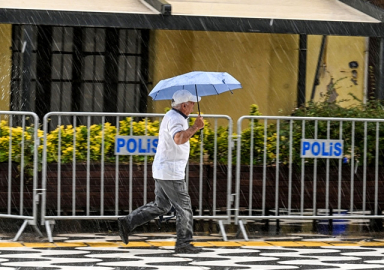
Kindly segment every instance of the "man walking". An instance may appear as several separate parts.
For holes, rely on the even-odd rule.
[[[193,111],[195,102],[199,102],[201,98],[193,95],[188,90],[180,90],[174,93],[172,100],[172,110],[168,111],[161,122],[159,133],[159,141],[152,168],[155,185],[155,201],[142,206],[133,211],[127,216],[118,218],[119,233],[122,240],[126,245],[129,241],[127,236],[137,227],[159,216],[167,214],[173,205],[176,212],[176,223],[177,239],[175,249],[175,253],[197,253],[203,250],[200,248],[194,247],[191,243],[193,235],[193,217],[190,198],[186,188],[185,177],[185,170],[187,162],[189,158],[190,147],[189,140],[196,132],[204,127],[203,117],[199,115],[192,126],[188,126],[188,115]]]

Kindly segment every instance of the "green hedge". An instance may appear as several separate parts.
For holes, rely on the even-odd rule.
[[[104,162],[114,162],[116,158],[114,154],[114,142],[116,134],[116,127],[106,122],[103,127],[99,125],[91,125],[89,131],[86,126],[77,126],[75,130],[71,125],[61,126],[50,132],[47,136],[47,159],[49,163],[59,161],[58,150],[59,132],[62,140],[60,159],[62,163],[70,163],[73,159],[73,136],[76,131],[76,161],[81,162],[86,161],[88,152],[87,139],[90,133],[90,161],[101,161],[102,149],[102,140],[104,136]],[[357,101],[357,105],[346,108],[341,107],[340,102],[329,102],[325,100],[316,103],[310,102],[304,107],[298,108],[293,111],[292,116],[321,117],[362,118],[384,118],[384,109],[380,101],[368,100],[365,104],[351,95]],[[251,123],[242,131],[241,138],[242,145],[241,152],[241,164],[250,164],[251,143],[250,136],[253,132],[253,165],[263,164],[264,154],[264,122],[254,120],[252,129]],[[276,123],[269,121],[266,141],[267,163],[271,164],[276,161],[276,149],[277,137],[280,141],[279,156],[279,161],[285,164],[290,163],[289,154],[289,139],[290,125],[289,121],[280,121],[280,133],[276,133]],[[9,136],[12,131],[12,162],[21,163],[21,144],[23,133],[21,127],[10,128],[4,119],[0,124],[0,162],[7,162],[9,155]],[[158,136],[159,121],[133,121],[130,117],[119,122],[119,135],[131,135],[139,135]],[[219,126],[217,132],[217,159],[219,163],[226,164],[228,159],[228,127]],[[299,151],[302,134],[301,121],[294,121],[293,128],[293,137],[292,162],[299,165],[302,161]],[[364,156],[364,123],[355,123],[355,157],[362,165]],[[208,157],[208,162],[212,162],[214,157],[214,130],[206,120],[204,131],[204,155]],[[367,123],[368,132],[367,155],[368,165],[372,165],[375,159],[376,151],[376,143],[374,138],[376,130],[376,123]],[[26,169],[31,166],[33,155],[33,127],[26,127],[24,134],[25,150],[25,157],[24,161]],[[351,138],[352,126],[350,122],[343,123],[344,155],[351,156]],[[197,163],[200,159],[200,132],[191,137],[191,149],[190,158]],[[327,121],[318,121],[318,139],[327,138]],[[380,124],[379,141],[380,165],[383,165],[384,129]],[[314,138],[314,121],[306,121],[306,138]],[[332,122],[330,139],[339,139],[339,123]],[[42,157],[43,143],[42,137],[44,133],[39,129],[40,144],[38,148],[40,161]],[[250,115],[260,115],[257,105],[251,105]],[[133,156],[133,162],[140,162],[144,161],[144,156]],[[130,161],[130,156],[119,156],[120,162]],[[233,148],[233,163],[236,164],[236,148]],[[153,157],[148,157],[148,161],[152,161]],[[313,160],[305,159],[309,164]],[[194,119],[190,119],[192,125]]]

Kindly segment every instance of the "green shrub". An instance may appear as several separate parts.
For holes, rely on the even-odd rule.
[[[346,108],[340,105],[344,100],[333,102],[327,102],[326,97],[319,102],[309,102],[306,107],[297,108],[292,115],[302,117],[326,117],[349,118],[365,118],[384,119],[384,108],[379,100],[370,99],[365,103],[358,99],[352,94],[350,94],[351,97],[357,104]],[[352,148],[352,135],[353,131],[352,122],[348,121],[342,123],[342,138],[344,141],[344,155],[349,156],[353,155],[362,165],[364,161],[364,141],[366,136],[367,142],[367,165],[373,165],[376,153],[376,143],[375,139],[376,133],[376,122],[367,122],[367,133],[364,132],[364,123],[360,122],[355,122],[354,131],[354,153],[351,152]],[[333,120],[330,124],[330,139],[339,139],[340,135],[340,123]],[[322,139],[327,139],[327,121],[318,121],[317,138]],[[380,163],[382,166],[384,143],[384,131],[383,124],[380,124],[379,137],[379,147]],[[315,132],[315,121],[306,121],[306,138],[314,138]],[[296,137],[300,135],[302,131],[301,125],[297,125],[294,129]],[[300,162],[299,152],[294,157],[294,162]],[[300,140],[295,140],[298,144]]]
[[[75,156],[77,162],[85,162],[88,158],[92,161],[98,162],[102,160],[102,153],[104,153],[104,162],[115,162],[116,157],[114,153],[116,134],[123,135],[137,135],[158,136],[160,121],[151,119],[135,121],[129,117],[119,121],[119,130],[108,122],[103,125],[80,126],[75,129],[70,125],[58,127],[47,134],[47,163],[55,162],[68,163],[73,162],[74,148],[73,141],[74,134],[76,139]],[[296,121],[291,122],[283,120],[279,122],[281,132],[277,133],[277,123],[272,121],[268,122],[266,135],[263,121],[251,120],[241,134],[241,164],[251,164],[251,152],[253,156],[253,165],[263,164],[265,150],[268,165],[277,161],[277,154],[276,145],[279,138],[279,162],[286,164],[291,163],[298,164],[302,162],[299,150],[302,137],[302,121]],[[358,104],[345,108],[339,104],[344,101],[328,102],[326,96],[320,102],[310,102],[305,106],[295,109],[291,116],[306,117],[372,118],[384,119],[384,108],[379,101],[371,99],[364,103],[352,95],[351,96]],[[10,131],[12,135],[12,161],[21,164],[21,144],[24,135],[24,171],[32,168],[34,145],[33,135],[34,127],[26,127],[24,133],[21,127],[9,127],[7,122],[3,120],[0,124],[0,162],[7,162],[9,157],[9,149]],[[376,123],[367,123],[367,136],[364,132],[365,127],[363,123],[356,122],[354,128],[354,153],[352,153],[352,122],[343,122],[342,129],[344,144],[344,155],[349,156],[354,155],[359,162],[364,163],[364,153],[367,157],[367,165],[372,165],[376,157]],[[216,133],[217,147],[217,163],[226,164],[228,160],[228,136],[237,134],[228,134],[228,127],[219,126]],[[215,155],[215,132],[209,122],[205,120],[205,126],[203,130],[204,150],[205,161],[212,162]],[[197,132],[190,140],[191,150],[189,159],[193,162],[200,162],[200,149],[201,133]],[[119,156],[120,162],[143,162],[146,158],[149,163],[153,160],[153,156]],[[327,121],[317,121],[317,139],[327,139]],[[383,165],[384,155],[384,128],[380,124],[379,137],[379,145],[380,165]],[[315,138],[315,121],[306,120],[305,133],[305,138]],[[330,125],[330,139],[338,139],[340,135],[340,122],[332,121]],[[261,115],[257,105],[253,104],[250,108],[250,115]],[[39,165],[41,165],[43,142],[40,138],[40,144],[38,148]],[[232,148],[232,163],[236,165],[236,148]],[[290,157],[290,132],[292,132],[292,161]],[[367,137],[367,151],[364,152],[364,137]],[[43,138],[43,130],[38,130],[38,137]],[[191,125],[196,119],[189,118]],[[314,159],[305,159],[310,164]],[[62,141],[59,147],[59,136]],[[91,138],[88,146],[88,136]]]
[[[75,136],[76,141],[75,150],[75,157],[77,161],[86,161],[88,156],[88,144],[87,140],[89,132],[90,139],[89,150],[89,156],[91,161],[101,161],[102,145],[102,140],[104,135],[104,153],[105,161],[111,161],[111,157],[114,157],[114,143],[116,132],[116,128],[109,123],[105,123],[103,129],[101,125],[91,125],[88,132],[87,126],[77,126],[75,130],[72,125],[61,126],[52,131],[47,134],[47,162],[50,163],[59,161],[59,148],[60,146],[60,159],[62,163],[67,163],[72,162],[73,158],[74,148],[73,141]],[[59,145],[59,135],[61,139],[61,144]]]
[[[18,170],[21,171],[21,164],[23,164],[23,168],[27,176],[32,176],[33,174],[34,143],[34,132],[35,130],[33,126],[27,126],[23,131],[23,127],[9,127],[8,122],[3,119],[0,123],[0,162],[5,162],[9,160],[10,146],[10,135],[12,135],[11,148],[11,157],[12,161],[18,164]],[[41,161],[42,153],[42,139],[40,142],[38,157]],[[43,131],[39,129],[37,135],[40,139],[43,135]],[[38,163],[40,170],[41,168],[41,163]]]

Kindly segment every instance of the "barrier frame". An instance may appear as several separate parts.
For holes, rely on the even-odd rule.
[[[46,208],[47,172],[47,139],[49,118],[56,116],[60,118],[61,116],[73,117],[74,129],[76,126],[76,117],[86,117],[88,130],[89,130],[91,117],[101,117],[103,128],[105,123],[105,117],[116,117],[117,129],[119,131],[119,119],[127,117],[153,118],[156,117],[161,118],[166,114],[146,113],[113,113],[75,112],[50,112],[44,116],[43,122],[44,134],[42,181],[42,192],[41,217],[41,224],[45,225],[49,241],[53,243],[52,233],[54,226],[56,220],[64,220],[68,219],[73,220],[115,220],[121,215],[118,215],[119,210],[116,204],[115,215],[90,215],[89,211],[84,215],[80,216],[74,214],[76,209],[73,209],[71,216],[51,215],[47,215]],[[203,115],[205,119],[209,118],[218,119],[224,119],[228,121],[228,174],[227,178],[226,215],[218,215],[214,214],[209,216],[203,215],[201,190],[202,188],[202,179],[203,153],[203,142],[200,146],[200,165],[199,186],[200,190],[199,195],[199,215],[192,217],[195,219],[211,219],[218,222],[223,239],[227,241],[224,224],[231,224],[231,211],[232,197],[231,193],[232,177],[231,173],[232,169],[232,150],[231,143],[232,125],[232,120],[229,116],[223,115]],[[132,194],[132,158],[129,163],[130,165],[129,190],[131,196]],[[132,212],[132,201],[129,202],[129,212]],[[116,200],[118,200],[118,186],[116,192]],[[196,113],[188,116],[191,117],[197,117]],[[118,181],[118,170],[116,173],[116,181]],[[89,169],[87,169],[87,176],[89,179]],[[75,134],[73,144],[76,145]],[[146,203],[146,195],[144,195],[144,203]],[[115,167],[118,169],[118,159]],[[60,119],[57,126],[61,126]],[[87,164],[89,164],[89,155],[87,159]],[[75,162],[73,162],[73,169],[75,169]],[[217,121],[215,121],[215,126],[217,129]],[[89,200],[89,195],[87,192],[87,200]],[[188,177],[186,177],[187,184],[188,186]],[[147,178],[145,169],[145,180]],[[144,194],[146,194],[146,190],[143,190]],[[103,159],[100,163],[104,164]],[[203,141],[203,137],[201,137],[201,142]],[[203,136],[202,130],[200,135]],[[73,176],[75,182],[75,174]],[[147,163],[145,158],[145,165]],[[76,160],[74,155],[74,160]],[[132,128],[131,133],[132,136]],[[89,144],[89,136],[88,141]]]
[[[40,139],[38,136],[39,119],[36,113],[24,111],[0,111],[0,116],[9,116],[8,124],[10,128],[13,126],[13,116],[22,116],[22,141],[20,146],[21,148],[21,160],[20,167],[24,169],[24,155],[26,124],[27,118],[31,116],[34,129],[33,134],[33,139],[34,143],[33,148],[33,171],[32,184],[33,188],[32,193],[32,215],[30,216],[24,214],[24,170],[21,170],[20,175],[20,192],[19,215],[12,214],[11,211],[12,175],[11,171],[12,159],[12,130],[10,129],[9,151],[8,162],[8,188],[7,192],[8,196],[7,201],[7,214],[0,214],[0,218],[22,219],[24,221],[12,241],[17,241],[24,231],[27,225],[31,225],[36,232],[42,237],[43,236],[38,226],[38,217],[37,204],[39,203],[40,189],[38,189],[38,150]]]
[[[255,116],[247,115],[239,118],[237,122],[237,146],[236,181],[235,224],[239,226],[245,240],[249,241],[244,224],[249,221],[259,220],[263,219],[268,220],[272,219],[279,220],[283,219],[298,220],[322,220],[326,219],[330,220],[339,219],[379,219],[384,218],[384,215],[377,212],[378,200],[378,145],[379,127],[380,123],[384,123],[384,119],[356,118],[313,117],[266,116]],[[326,121],[328,129],[327,134],[328,139],[337,139],[335,138],[329,138],[330,121],[335,121],[340,123],[340,140],[342,137],[342,126],[344,122],[352,122],[352,153],[355,154],[354,150],[355,142],[355,127],[356,123],[364,123],[364,134],[367,135],[367,127],[367,123],[376,123],[376,135],[375,139],[376,147],[375,174],[375,206],[373,215],[365,215],[366,197],[366,166],[367,136],[364,138],[363,196],[362,201],[363,207],[362,211],[357,214],[353,207],[354,199],[353,193],[354,187],[354,172],[357,168],[353,154],[351,157],[351,195],[349,211],[351,215],[343,215],[339,212],[332,215],[330,210],[323,215],[318,215],[316,209],[316,198],[317,194],[316,187],[317,162],[318,158],[315,158],[313,203],[314,209],[312,215],[303,215],[303,195],[301,198],[301,214],[296,214],[291,212],[292,209],[288,208],[287,215],[279,215],[279,181],[278,177],[279,169],[279,136],[277,136],[276,158],[277,158],[275,165],[276,173],[275,200],[275,214],[266,215],[265,210],[266,184],[266,147],[267,127],[268,121],[276,121],[277,130],[275,134],[279,134],[280,125],[281,121],[289,121],[290,125],[290,136],[289,141],[290,147],[289,160],[292,161],[292,126],[293,121],[302,121],[304,134],[301,135],[303,140],[305,137],[305,121],[315,121],[315,140],[317,136],[318,121]],[[250,213],[246,215],[240,213],[240,206],[241,158],[241,139],[243,120],[250,120],[252,133],[253,131],[253,120],[264,121],[264,140],[262,197],[263,203],[262,211],[261,215],[254,215]],[[342,160],[340,158],[339,163],[339,183],[338,198],[339,206],[341,201],[341,173],[340,169]],[[326,193],[325,191],[326,200],[325,204],[328,208],[329,198],[329,175],[327,175],[326,184]],[[290,188],[292,183],[292,162],[289,162],[289,182]],[[288,205],[290,208],[291,196],[291,190],[289,190],[289,200]],[[304,181],[304,168],[302,167],[301,179]],[[327,160],[326,170],[329,171],[329,160]],[[250,149],[253,149],[252,142]],[[250,179],[253,174],[250,173]]]

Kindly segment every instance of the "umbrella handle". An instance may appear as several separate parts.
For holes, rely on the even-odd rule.
[[[195,90],[197,99],[198,111],[199,117],[201,115],[200,110],[198,98],[197,86],[195,83]],[[200,129],[200,131],[204,130],[204,127]]]
[[[199,115],[201,115],[200,112],[199,102],[197,88],[197,84],[195,84],[195,90],[197,99],[198,111]]]

